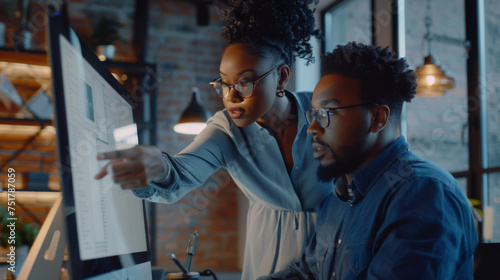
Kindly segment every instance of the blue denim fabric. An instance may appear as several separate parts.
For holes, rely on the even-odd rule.
[[[408,145],[402,136],[382,153],[358,172],[348,187],[352,190],[352,196],[343,197],[336,192],[332,193],[322,204],[318,216],[316,234],[307,247],[300,262],[293,264],[284,271],[263,279],[473,279],[473,256],[478,240],[471,210],[466,197],[454,179],[447,171],[436,165],[420,158],[408,150]]]

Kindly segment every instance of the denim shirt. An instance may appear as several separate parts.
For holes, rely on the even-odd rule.
[[[420,158],[408,150],[408,145],[403,137],[400,137],[372,161],[357,172],[348,188],[350,195],[342,196],[336,190],[322,203],[318,217],[316,234],[308,245],[300,261],[267,279],[473,279],[473,256],[478,240],[471,210],[466,197],[452,176],[444,169]],[[342,184],[342,178],[335,180],[336,185]]]

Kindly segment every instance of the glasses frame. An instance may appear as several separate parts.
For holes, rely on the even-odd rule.
[[[241,81],[239,81],[233,84],[230,84],[222,82],[222,77],[219,77],[214,80],[210,82],[210,84],[217,95],[221,97],[221,98],[225,98],[224,95],[223,89],[221,87],[221,93],[217,92],[215,88],[218,82],[219,84],[220,82],[221,86],[227,86],[229,90],[228,90],[227,94],[229,94],[231,88],[235,90],[242,99],[247,99],[251,97],[252,97],[255,92],[255,85],[262,80],[272,73],[273,71],[284,65],[278,65],[257,78],[256,80],[248,82],[251,83],[253,87],[252,92],[250,95],[246,96],[242,96],[241,93],[236,87]]]
[[[379,106],[379,103],[370,102],[369,103],[365,103],[353,105],[330,108],[310,109],[305,112],[305,116],[306,120],[308,123],[310,125],[314,119],[315,119],[319,126],[323,128],[327,128],[329,126],[330,122],[330,116],[329,112],[332,111],[343,109],[358,107],[365,106]],[[320,110],[324,110],[326,114],[327,124],[323,125],[318,116]],[[310,121],[309,116],[311,116],[311,120]]]

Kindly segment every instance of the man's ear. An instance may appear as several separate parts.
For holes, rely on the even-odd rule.
[[[379,132],[385,128],[389,121],[390,113],[390,109],[388,106],[384,105],[380,105],[371,110],[373,110],[373,112],[371,121],[370,130],[371,132],[375,133]]]
[[[277,89],[282,90],[284,90],[285,89],[290,78],[290,67],[287,65],[283,65],[278,68],[278,84]]]

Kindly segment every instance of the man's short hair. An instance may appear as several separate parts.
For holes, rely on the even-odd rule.
[[[388,47],[384,48],[366,45],[355,42],[350,42],[345,45],[338,45],[336,49],[324,56],[322,63],[322,75],[333,74],[338,74],[343,75],[360,80],[360,98],[365,102],[371,102],[386,105],[391,109],[391,120],[399,122],[401,114],[402,106],[404,101],[409,102],[415,96],[417,87],[416,76],[409,66],[405,58],[398,58],[395,53],[390,51]]]

